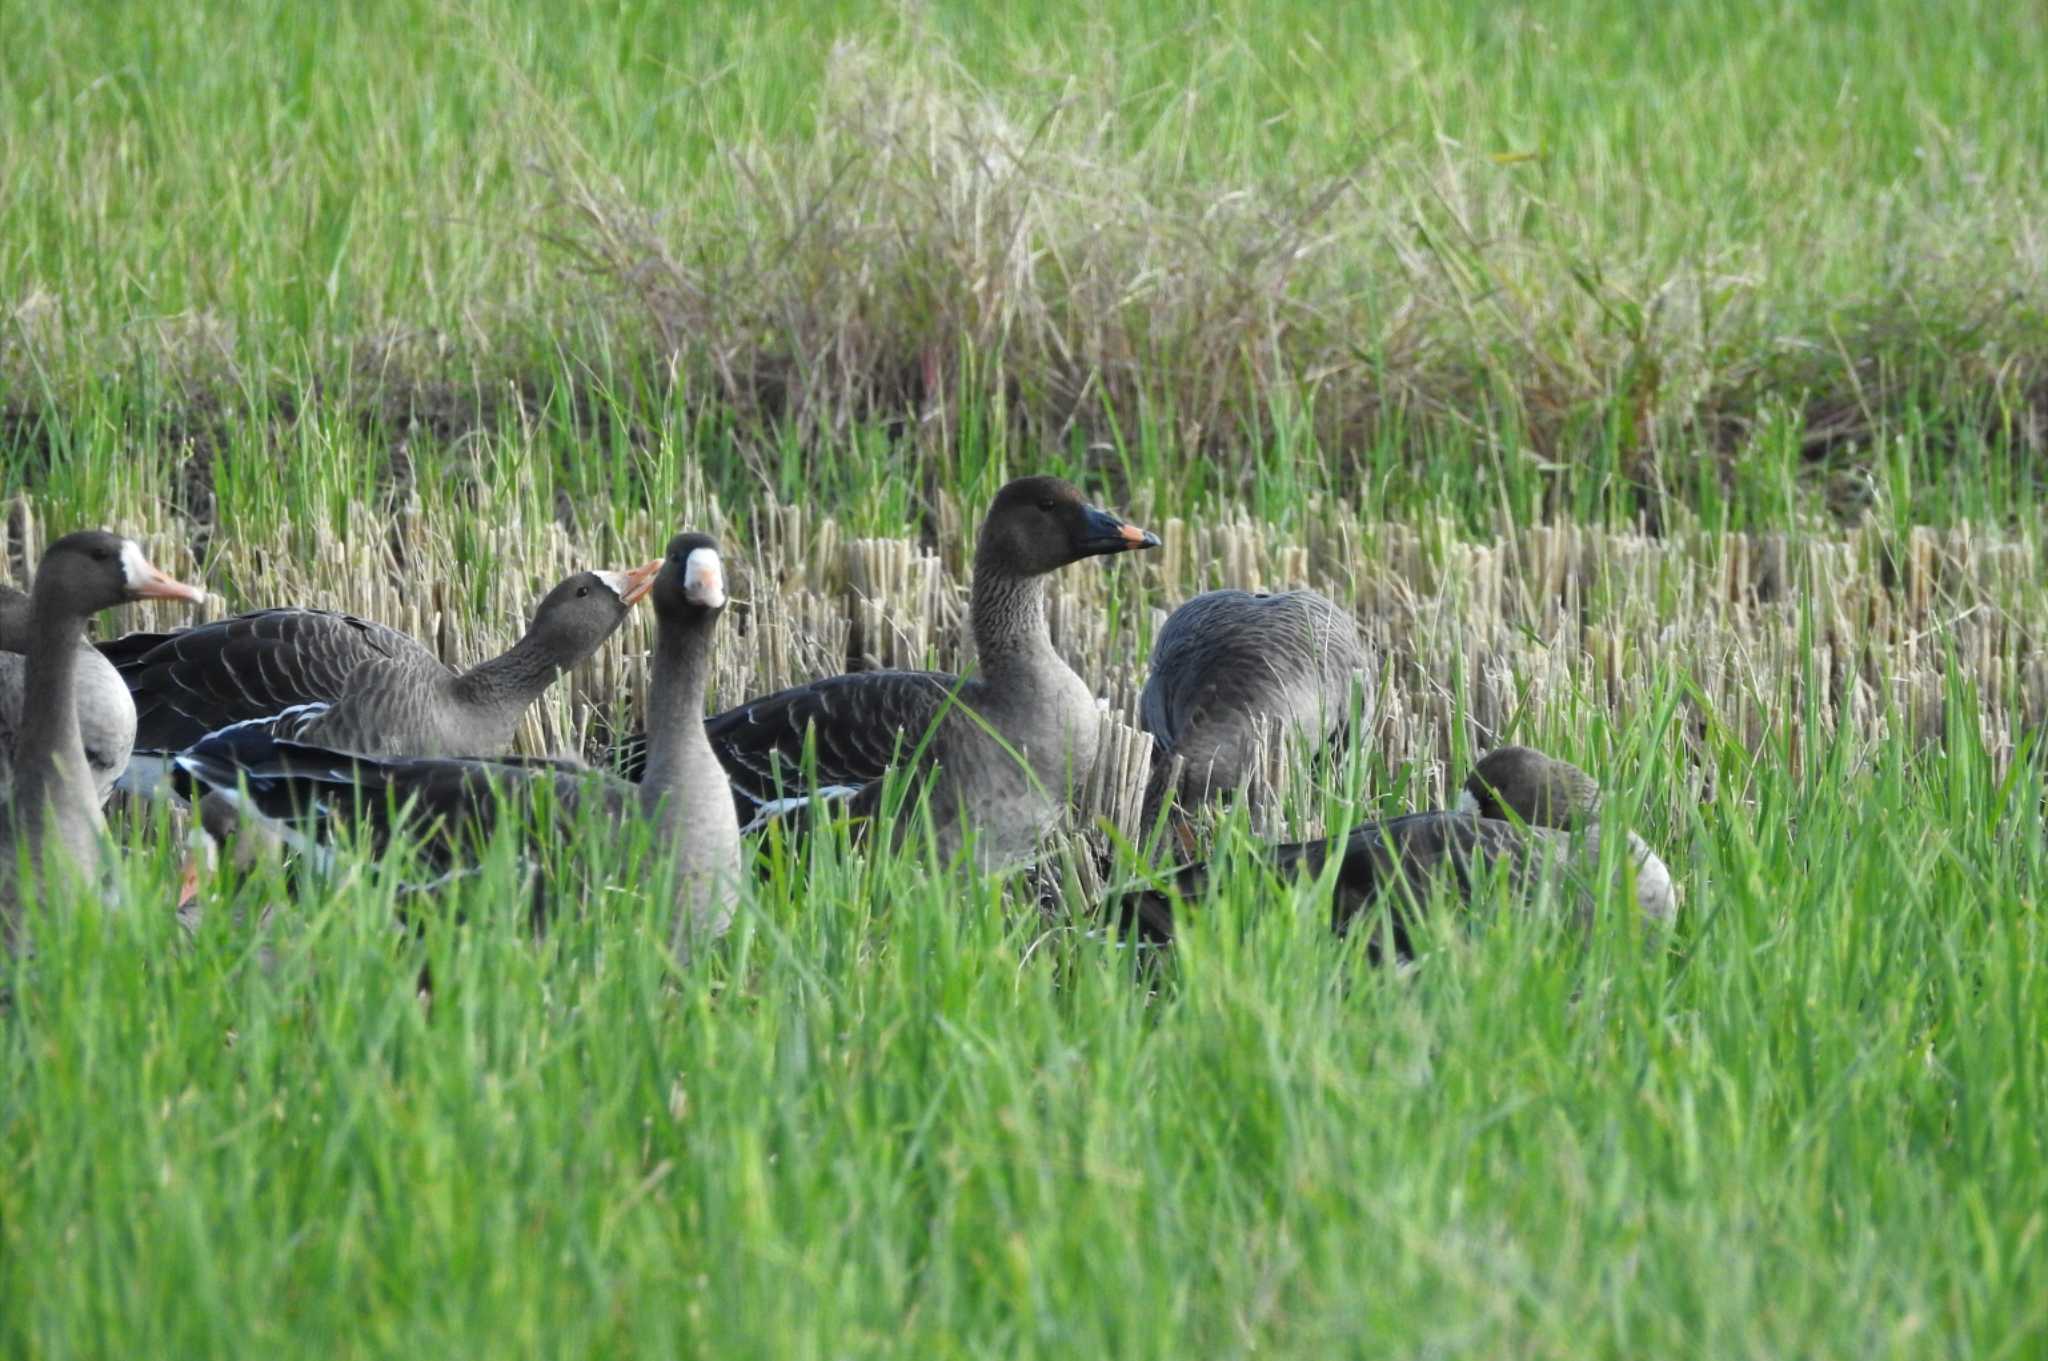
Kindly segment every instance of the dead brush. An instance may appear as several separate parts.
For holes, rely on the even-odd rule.
[[[731,144],[707,186],[667,185],[660,201],[637,200],[564,133],[542,141],[540,233],[559,265],[603,302],[600,323],[697,401],[731,412],[740,427],[823,451],[878,423],[904,437],[928,472],[951,460],[969,406],[1019,440],[1103,442],[1156,424],[1163,444],[1241,469],[1264,435],[1295,426],[1326,450],[1356,449],[1395,434],[1422,455],[1445,436],[1501,456],[1549,458],[1577,449],[1601,423],[1618,432],[1620,473],[1651,501],[1670,489],[1664,454],[1725,446],[1771,415],[1774,391],[1811,390],[1814,430],[1827,446],[1874,436],[1909,397],[1913,325],[1875,312],[1842,331],[1835,307],[1811,345],[1784,336],[1784,305],[1752,248],[1707,244],[1679,258],[1602,239],[1595,217],[1488,156],[1370,128],[1334,163],[1273,166],[1221,186],[1128,141],[1117,94],[1077,80],[1037,100],[980,85],[935,37],[908,52],[843,41],[832,53],[809,137]],[[2048,390],[2028,348],[1956,343],[1942,362],[1973,374],[1958,385],[2039,422],[2031,392]],[[1942,298],[1959,341],[2000,328],[1981,260],[1947,251],[1919,282],[1915,308]],[[1163,147],[1207,115],[1199,82],[1152,141]],[[2031,232],[2028,277],[2048,267]],[[1529,219],[1550,224],[1540,239],[1513,225]]]

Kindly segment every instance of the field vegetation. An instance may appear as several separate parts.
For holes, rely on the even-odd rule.
[[[237,609],[284,602],[344,607],[417,633],[457,662],[497,652],[566,571],[643,561],[680,526],[719,533],[736,577],[712,687],[718,705],[854,665],[962,666],[966,573],[980,507],[1009,475],[1058,471],[1165,539],[1160,551],[1064,571],[1051,612],[1057,643],[1104,697],[1112,752],[1072,830],[1033,877],[985,880],[902,853],[771,843],[730,938],[681,968],[640,845],[561,848],[609,860],[616,889],[532,941],[507,859],[459,887],[416,937],[389,927],[403,868],[349,858],[293,900],[273,873],[222,876],[191,933],[171,913],[182,831],[165,809],[124,808],[118,901],[48,913],[34,960],[0,965],[0,1353],[95,1354],[2034,1356],[2048,1349],[2048,944],[2041,910],[2048,572],[2038,505],[2048,434],[2048,27],[2036,7],[1987,3],[1331,6],[1297,0],[1011,12],[966,4],[67,3],[0,6],[0,472],[14,579],[66,528],[105,523]],[[1148,863],[1134,701],[1162,612],[1201,588],[1315,585],[1356,610],[1376,667],[1349,749],[1327,767],[1285,758],[1201,835],[1240,866],[1164,960],[1091,933],[1087,902]],[[1415,966],[1382,970],[1330,935],[1317,889],[1263,878],[1255,845],[1441,802],[1475,752],[1508,739],[1576,759],[1673,866],[1685,903],[1675,931],[1652,938],[1616,903],[1583,939],[1538,911],[1438,912]],[[602,758],[644,695],[650,620],[637,617],[534,712],[520,746]],[[192,617],[152,606],[101,627],[163,627]]]

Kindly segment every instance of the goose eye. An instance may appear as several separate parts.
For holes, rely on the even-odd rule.
[[[1049,498],[1041,500],[1038,504],[1038,508],[1044,512],[1053,512],[1057,507],[1057,502],[1052,499]]]
[[[111,550],[102,547],[92,550],[92,556],[95,561],[110,561],[113,557]]]
[[[590,589],[587,585],[578,588],[576,595],[579,598],[587,597],[590,593]]]

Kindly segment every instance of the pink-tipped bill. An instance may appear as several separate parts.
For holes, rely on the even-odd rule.
[[[137,545],[130,541],[123,545],[121,564],[131,598],[181,600],[202,605],[208,597],[205,589],[178,581],[151,564]]]

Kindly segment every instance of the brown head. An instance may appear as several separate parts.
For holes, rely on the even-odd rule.
[[[1457,803],[1457,811],[1497,820],[1518,820],[1526,826],[1566,829],[1598,810],[1599,785],[1580,768],[1525,746],[1504,746],[1490,752],[1473,767]]]
[[[1159,538],[1088,502],[1077,487],[1061,479],[1041,476],[1016,479],[998,491],[981,529],[976,562],[976,572],[991,571],[1011,577],[1036,577],[1082,559],[1159,546]]]
[[[558,584],[537,604],[526,638],[569,667],[591,656],[620,627],[632,605],[647,594],[662,563],[657,560],[626,571],[593,570],[576,573]]]
[[[201,604],[206,598],[205,590],[175,580],[150,563],[136,542],[115,534],[98,530],[73,532],[48,546],[38,567],[32,598],[35,610],[79,619],[115,606],[145,599],[169,599]]]

